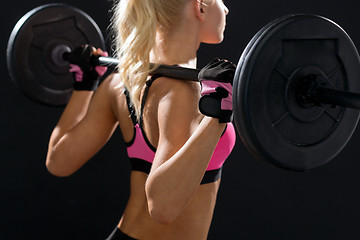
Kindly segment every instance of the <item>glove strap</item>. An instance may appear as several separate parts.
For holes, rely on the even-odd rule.
[[[215,118],[218,118],[220,123],[224,123],[231,122],[233,119],[233,112],[230,110],[221,110],[221,100],[223,99],[217,99],[210,96],[212,95],[205,95],[200,98],[199,103],[199,109],[202,114],[208,116]]]

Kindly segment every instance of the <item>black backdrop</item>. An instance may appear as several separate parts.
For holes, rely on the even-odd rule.
[[[5,55],[7,40],[14,25],[26,12],[37,6],[55,1],[39,1],[19,0],[2,3],[1,23],[2,77],[0,91],[0,127],[1,131],[0,146],[0,239],[78,239],[104,239],[115,226],[125,205],[128,194],[129,165],[125,158],[124,145],[118,131],[102,150],[78,172],[67,178],[57,178],[47,173],[44,163],[49,136],[63,109],[45,106],[28,100],[12,83],[6,68],[6,59]],[[211,229],[209,235],[209,239],[245,239],[250,240],[279,239],[359,239],[360,210],[358,188],[360,177],[357,173],[360,164],[358,160],[360,136],[357,129],[350,141],[343,151],[329,164],[305,173],[296,173],[280,170],[253,158],[238,138],[235,149],[224,167],[223,179]],[[288,1],[284,0],[262,1],[257,0],[247,1],[226,0],[230,11],[225,41],[219,45],[201,47],[199,53],[199,67],[216,56],[237,62],[243,49],[254,34],[266,23],[280,16],[291,13],[314,13],[326,16],[341,25],[350,35],[358,47],[360,43],[358,12],[356,1],[318,0]],[[110,16],[111,1],[66,0],[62,1],[82,9],[93,17],[105,34]]]

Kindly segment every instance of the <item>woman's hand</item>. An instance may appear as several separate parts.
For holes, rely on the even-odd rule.
[[[99,83],[99,79],[104,75],[107,70],[107,67],[98,66],[94,66],[90,59],[94,56],[108,56],[108,52],[104,52],[100,49],[96,49],[90,45],[82,45],[72,51],[69,55],[70,68],[70,72],[74,73],[74,89],[82,91],[95,91]]]
[[[204,67],[199,73],[198,78],[201,84],[201,96],[199,103],[199,108],[201,113],[207,116],[218,118],[220,123],[231,122],[232,118],[232,85],[236,66],[232,63],[226,60],[215,59]]]

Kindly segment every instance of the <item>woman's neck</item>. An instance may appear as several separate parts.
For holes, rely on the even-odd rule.
[[[189,41],[185,41],[174,36],[174,37],[166,39],[157,38],[157,44],[153,51],[153,54],[151,54],[151,60],[157,63],[171,65],[182,65],[180,66],[195,68],[196,66],[196,53],[198,48],[198,44]]]
[[[189,10],[185,10],[182,16],[180,21],[173,27],[169,30],[158,30],[156,36],[156,45],[151,55],[151,61],[157,63],[171,65],[180,65],[184,67],[196,68],[197,58],[197,51],[200,45],[199,36],[199,27],[198,23],[194,17]],[[188,7],[192,7],[189,4]]]

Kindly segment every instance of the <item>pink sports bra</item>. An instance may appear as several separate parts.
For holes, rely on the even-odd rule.
[[[142,128],[142,119],[139,124],[136,119],[135,113],[130,103],[130,99],[127,90],[124,91],[131,118],[134,124],[134,137],[127,145],[127,151],[131,164],[132,170],[139,171],[149,174],[155,154],[156,148],[151,145]],[[230,154],[235,144],[236,138],[234,127],[232,123],[228,123],[216,147],[202,180],[201,184],[204,184],[217,181],[221,177],[223,164]],[[143,96],[141,109],[143,110],[148,90],[154,80],[161,76],[153,76],[148,82]]]

